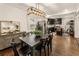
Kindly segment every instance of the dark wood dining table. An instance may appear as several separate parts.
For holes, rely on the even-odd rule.
[[[40,39],[44,39],[48,37],[48,35],[44,35],[40,38],[34,38],[37,36],[34,34],[30,34],[32,35],[29,35],[23,38],[24,37],[20,37],[20,40],[27,44],[31,47],[31,54],[32,56],[36,54],[34,54],[35,50],[35,48],[39,43],[40,45]]]
[[[22,39],[20,36],[20,40],[24,42],[25,43],[30,46],[31,50],[31,54],[33,57],[34,53],[35,47],[36,46],[40,43],[40,38],[34,38],[37,36],[34,34],[30,34],[32,35],[27,35],[26,37],[22,37]]]

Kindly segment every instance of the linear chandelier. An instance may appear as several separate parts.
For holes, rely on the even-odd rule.
[[[45,17],[45,12],[39,9],[39,5],[38,3],[38,7],[34,8],[36,7],[29,7],[27,10],[27,15],[29,15],[33,14],[37,16],[40,16]]]

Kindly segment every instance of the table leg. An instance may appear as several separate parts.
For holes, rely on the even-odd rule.
[[[21,47],[23,47],[23,41],[21,41]]]
[[[48,46],[48,57],[49,55],[49,44]]]
[[[31,47],[31,56],[33,56],[33,47]]]
[[[52,52],[52,39],[50,42],[50,49]]]

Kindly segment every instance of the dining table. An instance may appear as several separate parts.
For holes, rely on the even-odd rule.
[[[42,36],[38,38],[37,39],[35,34],[34,34],[30,34],[32,35],[28,35],[25,37],[20,37],[20,40],[24,42],[25,43],[30,46],[31,50],[31,56],[34,56],[35,55],[34,51],[35,53],[35,47],[39,45],[41,43],[40,39],[44,39],[48,38],[48,34],[46,35],[42,35]]]
[[[34,34],[30,34],[32,35],[28,35],[25,37],[20,37],[20,40],[24,42],[26,44],[30,46],[31,50],[31,54],[32,56],[35,55],[34,52],[35,48],[40,42],[40,38],[36,38],[36,35]]]

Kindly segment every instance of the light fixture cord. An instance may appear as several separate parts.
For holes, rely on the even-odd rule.
[[[39,3],[36,3],[36,8],[39,9]]]

